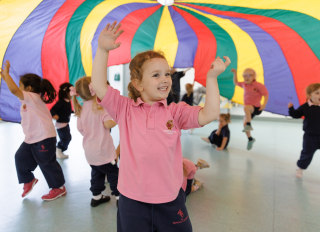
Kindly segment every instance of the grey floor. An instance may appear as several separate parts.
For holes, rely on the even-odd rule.
[[[230,125],[231,133],[231,140],[227,151],[219,152],[201,140],[200,136],[206,136],[218,126],[216,121],[202,128],[194,130],[192,135],[185,131],[182,136],[183,155],[196,162],[198,157],[207,160],[212,166],[208,169],[199,170],[195,177],[204,183],[204,188],[190,195],[187,200],[187,205],[193,226],[195,232],[227,231],[234,232],[320,232],[320,167],[319,151],[317,152],[311,165],[304,175],[302,180],[295,177],[295,164],[300,152],[302,141],[302,125],[300,120],[279,119],[275,120],[257,118],[253,123],[254,130],[253,134],[257,141],[251,151],[246,151],[246,139],[242,131],[242,123],[240,117],[234,116]],[[81,144],[81,137],[76,130],[74,118],[71,124],[73,139],[67,152],[70,156],[69,160],[59,161],[63,169],[66,178],[67,196],[51,202],[43,202],[40,197],[48,191],[48,187],[39,169],[36,169],[35,174],[39,182],[31,193],[25,199],[21,199],[22,185],[18,184],[15,170],[14,155],[23,139],[22,129],[19,124],[4,122],[0,121],[0,232],[43,231],[75,231],[79,232],[96,231],[116,231],[116,209],[115,198],[108,203],[95,208],[89,207],[91,196],[89,189],[90,169],[84,157]],[[118,138],[116,129],[113,133],[117,144]]]

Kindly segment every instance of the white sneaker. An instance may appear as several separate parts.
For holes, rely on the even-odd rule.
[[[56,158],[61,159],[67,159],[68,157],[68,155],[65,155],[62,151],[61,149],[57,148],[56,149]]]
[[[302,178],[303,174],[303,170],[299,168],[296,170],[296,177],[298,178]]]

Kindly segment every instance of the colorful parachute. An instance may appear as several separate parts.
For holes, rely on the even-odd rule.
[[[97,39],[100,32],[107,23],[117,20],[125,31],[119,38],[122,46],[110,53],[109,65],[128,63],[137,52],[149,49],[161,50],[165,53],[170,65],[180,68],[195,67],[195,80],[205,85],[206,73],[214,57],[228,55],[231,59],[233,64],[218,78],[221,95],[240,103],[244,102],[242,89],[234,86],[230,69],[237,68],[240,79],[244,68],[250,67],[256,70],[259,82],[265,83],[270,95],[266,111],[287,115],[287,102],[293,102],[295,106],[305,101],[304,89],[309,83],[320,82],[320,13],[320,2],[316,0],[211,0],[175,1],[173,5],[165,6],[154,0],[139,0],[135,1],[123,0],[2,0],[0,4],[1,13],[0,18],[0,61],[1,67],[6,59],[11,61],[11,75],[17,83],[21,74],[32,72],[50,80],[57,88],[60,83],[67,81],[74,83],[79,77],[91,74],[92,62],[97,46]],[[19,121],[19,102],[8,90],[7,85],[2,81],[0,91],[0,117],[5,120]]]

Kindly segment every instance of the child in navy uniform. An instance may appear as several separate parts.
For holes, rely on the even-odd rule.
[[[56,103],[51,109],[50,111],[52,116],[56,121],[56,127],[58,135],[60,139],[60,140],[57,145],[56,153],[56,157],[60,159],[64,159],[69,157],[63,153],[63,152],[68,149],[68,146],[71,140],[71,136],[69,124],[70,118],[72,111],[71,103],[70,88],[72,84],[66,82],[66,83],[61,84],[59,88],[59,93],[58,95],[59,99]]]
[[[219,128],[211,133],[209,137],[202,137],[201,139],[208,143],[210,143],[216,146],[216,150],[221,151],[227,148],[230,138],[230,131],[228,127],[228,123],[230,122],[230,115],[229,113],[227,114],[220,114],[219,121]]]
[[[19,183],[24,183],[22,197],[27,196],[39,180],[32,175],[38,164],[51,190],[48,194],[42,196],[42,200],[49,201],[54,200],[62,196],[66,195],[65,181],[63,173],[59,164],[56,160],[55,149],[56,151],[56,134],[50,113],[45,103],[52,103],[56,96],[56,92],[49,81],[45,79],[41,79],[37,74],[26,74],[20,77],[19,88],[13,80],[9,73],[10,65],[9,61],[7,61],[3,70],[1,70],[1,76],[6,83],[11,93],[18,97],[21,102],[21,124],[25,137],[24,141],[19,148],[15,155],[15,162]]]
[[[299,108],[295,110],[292,103],[288,104],[289,111],[289,115],[295,118],[299,118],[304,117],[303,126],[304,133],[303,140],[303,148],[301,152],[300,158],[297,162],[298,168],[296,172],[296,176],[301,179],[303,172],[303,170],[307,169],[311,162],[314,154],[316,150],[320,148],[320,83],[311,84],[306,88],[307,102],[300,106]]]

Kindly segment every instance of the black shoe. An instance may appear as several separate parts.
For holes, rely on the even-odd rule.
[[[109,201],[110,201],[110,196],[105,196],[103,194],[99,200],[91,199],[91,206],[94,207],[95,207],[103,203],[105,203]]]

